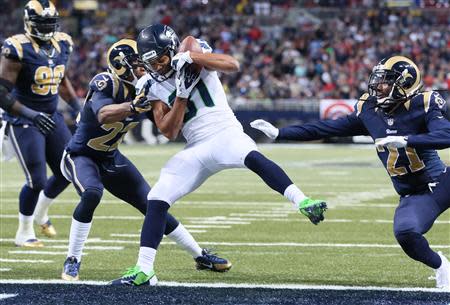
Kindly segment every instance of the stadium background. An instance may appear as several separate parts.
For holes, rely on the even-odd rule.
[[[101,1],[82,0],[78,1],[56,0],[55,3],[61,15],[61,29],[72,35],[75,46],[68,73],[80,99],[84,98],[91,77],[106,69],[105,54],[109,46],[120,38],[135,38],[140,29],[149,24],[160,22],[171,26],[182,38],[189,34],[207,40],[215,51],[229,53],[236,57],[241,63],[241,72],[221,77],[232,107],[248,133],[256,139],[262,134],[248,128],[248,122],[257,118],[264,118],[279,126],[313,120],[320,118],[320,104],[322,99],[350,99],[349,105],[367,90],[367,81],[371,68],[382,58],[395,54],[406,55],[416,62],[423,73],[424,89],[444,90],[450,88],[450,17],[448,0],[383,1],[367,0],[289,0],[255,1],[241,0],[131,1],[123,0]],[[22,10],[25,1],[0,1],[2,9],[0,15],[3,24],[0,34],[0,42],[23,29]],[[343,106],[331,110],[331,116],[347,111]],[[142,140],[139,133],[136,128],[137,140]],[[72,124],[70,115],[67,115],[68,124]],[[443,91],[444,98],[448,96],[448,91]]]
[[[60,234],[56,240],[44,240],[47,247],[36,253],[26,253],[12,246],[17,220],[17,196],[24,177],[16,161],[0,163],[1,200],[0,219],[0,292],[15,295],[8,304],[104,304],[105,294],[119,304],[139,303],[143,300],[156,304],[424,304],[448,305],[450,295],[430,293],[435,282],[427,279],[431,270],[411,261],[399,248],[392,233],[392,216],[398,199],[371,146],[313,145],[267,145],[260,148],[280,164],[308,195],[325,198],[331,204],[324,223],[315,227],[291,211],[289,205],[268,189],[251,173],[236,171],[224,172],[214,177],[193,194],[186,197],[172,209],[204,246],[217,245],[220,252],[236,264],[232,271],[223,275],[193,272],[192,263],[181,250],[166,241],[157,262],[158,273],[163,285],[172,286],[171,281],[201,285],[196,288],[162,287],[149,293],[118,289],[82,287],[69,289],[51,285],[51,281],[59,278],[66,251],[71,215],[78,199],[72,188],[64,192],[50,211]],[[75,46],[68,71],[79,98],[83,100],[90,77],[106,68],[104,56],[109,45],[123,37],[134,38],[141,28],[151,23],[162,22],[174,28],[181,38],[189,34],[206,39],[217,52],[225,52],[236,56],[242,65],[240,73],[221,76],[232,107],[250,135],[260,141],[266,141],[262,134],[249,128],[248,122],[257,118],[264,118],[279,126],[319,119],[326,103],[338,104],[333,114],[345,113],[349,105],[364,92],[371,68],[383,57],[400,53],[415,60],[423,73],[425,89],[449,90],[450,84],[450,9],[448,0],[387,1],[365,0],[305,1],[283,0],[263,1],[230,0],[146,1],[70,1],[54,0],[61,16],[61,29],[72,35]],[[123,268],[135,262],[142,216],[107,193],[97,211],[81,273],[81,279],[103,283],[118,276]],[[123,151],[144,174],[145,178],[154,183],[164,162],[183,146],[175,144],[164,146],[131,145],[123,147]],[[23,31],[22,9],[26,1],[0,1],[0,43],[9,36]],[[445,212],[427,236],[432,244],[449,256],[449,214]],[[292,283],[291,290],[248,290],[237,288],[231,293],[208,287],[209,283],[219,284],[254,283],[285,288]],[[371,287],[427,287],[419,291],[373,292],[353,290],[347,286]],[[325,290],[334,289],[323,285],[347,285],[346,292]],[[73,115],[60,103],[69,124],[73,124]],[[450,153],[446,150],[440,153],[444,161],[450,164]],[[317,264],[302,264],[304,257],[314,258]],[[298,283],[319,286],[296,289]],[[199,225],[216,225],[218,228],[198,229]],[[28,280],[45,285],[21,285]],[[448,98],[449,91],[441,91]]]

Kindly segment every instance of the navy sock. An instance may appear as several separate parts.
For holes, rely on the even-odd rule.
[[[96,189],[87,189],[82,193],[80,202],[77,206],[73,214],[74,219],[80,222],[85,223],[90,223],[92,220],[94,212],[100,201],[102,197],[103,191]]]
[[[440,256],[431,249],[428,242],[421,234],[414,232],[405,232],[401,233],[397,233],[396,238],[399,243],[406,254],[413,259],[421,262],[434,269],[439,268],[441,264],[441,260]]]
[[[149,200],[148,202],[147,211],[144,222],[142,227],[141,236],[140,247],[149,247],[155,249],[157,249],[162,239],[165,228],[166,228],[167,216],[170,205],[166,202],[158,200]]]
[[[169,234],[175,230],[179,224],[179,223],[174,216],[169,213],[167,213],[166,221],[166,225],[164,233],[164,235],[168,235]]]
[[[287,175],[277,164],[272,161],[268,159],[263,155],[257,151],[251,151],[246,157],[244,161],[245,166],[254,172],[263,179],[266,184],[274,190],[278,192],[282,195],[284,195],[284,192],[289,185],[294,184],[291,180]]]
[[[19,212],[25,216],[29,216],[33,215],[37,202],[41,188],[36,190],[31,188],[27,185],[24,185],[20,193],[19,198]]]
[[[70,182],[65,179],[64,177],[60,176],[51,176],[47,181],[47,182],[44,189],[44,193],[46,197],[54,199],[55,198],[68,186]]]

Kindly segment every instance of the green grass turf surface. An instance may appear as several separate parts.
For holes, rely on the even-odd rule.
[[[326,214],[326,221],[315,227],[305,217],[295,212],[285,198],[270,189],[252,172],[241,169],[224,171],[212,177],[197,190],[174,205],[171,211],[192,233],[203,247],[215,247],[220,254],[233,262],[234,266],[230,272],[223,274],[195,271],[193,259],[174,244],[164,243],[159,249],[155,267],[159,279],[163,281],[286,284],[346,285],[408,287],[434,287],[434,281],[427,279],[433,273],[429,268],[408,258],[396,244],[392,231],[392,218],[398,200],[385,170],[381,165],[373,148],[363,146],[265,145],[260,150],[284,168],[296,184],[310,197],[326,199],[330,207]],[[79,198],[71,185],[59,196],[50,210],[58,235],[54,240],[42,239],[48,247],[31,250],[39,252],[51,252],[55,255],[23,253],[26,249],[14,247],[13,240],[17,226],[18,194],[24,181],[24,176],[17,161],[0,163],[1,192],[0,219],[0,279],[59,279],[67,248],[71,216]],[[131,207],[105,192],[102,202],[96,211],[85,257],[82,262],[80,280],[110,280],[119,276],[126,268],[135,265],[139,246],[139,234],[143,217]],[[173,154],[182,149],[181,145],[161,146],[122,146],[121,151],[131,159],[151,185],[156,182],[161,167]],[[426,236],[431,244],[446,246],[438,249],[450,257],[450,211],[446,211]],[[48,263],[8,262],[4,259],[53,261]],[[99,216],[134,216],[129,219],[103,219]],[[88,249],[92,247],[123,247],[122,251],[110,249],[104,250]],[[440,152],[442,157],[448,165],[450,156],[449,150]],[[198,225],[223,226],[203,228],[193,227]],[[133,234],[128,237],[110,234]],[[392,245],[392,247],[380,247],[376,245]]]

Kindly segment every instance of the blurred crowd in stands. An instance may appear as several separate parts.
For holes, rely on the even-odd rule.
[[[201,0],[131,1],[125,0],[99,1],[99,8],[95,11],[79,11],[74,9],[71,1],[55,1],[62,17],[62,29],[72,35],[75,45],[68,74],[73,83],[80,98],[85,96],[88,82],[92,76],[106,68],[104,56],[109,45],[122,37],[135,37],[143,25],[159,22],[164,23],[174,28],[181,38],[191,35],[207,40],[215,51],[229,53],[237,57],[241,64],[241,72],[231,75],[222,75],[222,79],[228,93],[232,96],[264,100],[290,98],[356,98],[366,90],[368,77],[371,69],[381,58],[395,54],[402,54],[416,61],[423,73],[425,88],[450,89],[450,9],[447,1],[415,0],[413,7],[389,8],[389,1],[363,0],[308,1],[282,0],[227,0]],[[2,21],[1,42],[10,35],[22,32],[23,26],[21,9],[26,1],[3,1],[0,16]]]

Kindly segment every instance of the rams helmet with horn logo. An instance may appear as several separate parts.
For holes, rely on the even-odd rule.
[[[25,5],[24,12],[24,24],[25,32],[30,36],[39,39],[43,41],[47,41],[51,39],[54,35],[58,28],[59,24],[59,15],[54,4],[50,1],[46,0],[31,0]]]
[[[393,56],[382,60],[373,68],[373,69],[370,75],[368,87],[370,95],[377,97],[377,105],[384,110],[393,111],[394,106],[405,102],[418,93],[422,86],[422,81],[421,74],[416,64],[409,58],[402,56]]]
[[[138,62],[138,55],[136,41],[129,39],[121,39],[110,47],[107,53],[107,61],[108,67],[112,74],[124,81],[132,85],[134,85],[137,80],[137,78],[133,70],[137,68]]]

